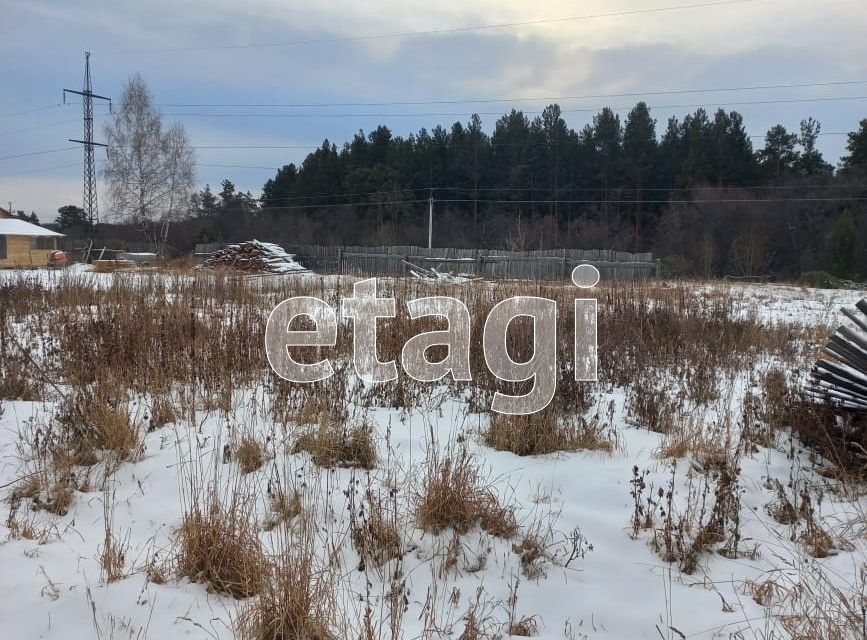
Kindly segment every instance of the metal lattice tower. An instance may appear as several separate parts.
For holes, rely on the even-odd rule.
[[[63,93],[64,105],[66,101],[66,94],[70,93],[82,96],[84,128],[84,135],[82,140],[70,139],[70,141],[82,144],[84,149],[83,208],[90,224],[90,230],[92,235],[98,223],[98,211],[96,173],[94,151],[95,146],[107,147],[105,144],[94,142],[93,137],[93,98],[107,100],[109,104],[109,109],[111,113],[111,98],[95,94],[92,91],[90,66],[89,62],[90,52],[85,52],[85,71],[83,87],[81,91],[64,89]]]

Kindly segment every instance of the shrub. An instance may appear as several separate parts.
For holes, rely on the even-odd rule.
[[[260,596],[241,613],[237,621],[238,636],[245,640],[332,640],[338,637],[335,632],[337,616],[334,576],[327,568],[316,567],[316,557],[309,527],[305,527],[299,539],[283,540],[277,553],[265,568]]]
[[[239,598],[249,597],[259,592],[263,585],[266,575],[266,566],[256,526],[248,505],[252,503],[234,492],[228,504],[223,504],[214,486],[205,496],[195,495],[178,532],[178,548],[175,560],[177,574],[198,582],[207,582],[215,591]]]
[[[440,461],[433,457],[428,461],[421,491],[417,495],[416,517],[422,529],[436,534],[449,526],[459,534],[466,533],[478,524],[492,535],[509,538],[515,535],[517,528],[513,509],[500,504],[499,498],[491,487],[482,484],[480,469],[470,454],[463,449],[457,457],[447,456]]]
[[[826,271],[810,271],[801,273],[800,282],[803,286],[815,288],[835,289],[840,287],[839,281]]]
[[[376,449],[373,437],[373,431],[370,426],[362,424],[349,427],[337,424],[324,418],[318,429],[302,435],[297,441],[293,449],[293,453],[304,451],[309,452],[315,464],[322,467],[357,467],[365,469],[373,469],[376,463]]]
[[[234,457],[241,469],[242,473],[246,474],[251,473],[261,468],[267,458],[266,452],[262,444],[254,437],[252,433],[245,433],[241,438],[234,452]]]
[[[380,566],[390,560],[401,556],[402,552],[401,538],[397,526],[396,504],[387,505],[378,497],[368,490],[367,497],[367,508],[352,516],[352,542],[360,556],[376,566]]]
[[[111,454],[117,461],[130,460],[140,453],[142,442],[141,430],[133,424],[126,412],[115,408],[120,402],[121,395],[116,391],[100,388],[80,390],[65,401],[58,414],[56,421],[57,427],[55,434],[56,456],[67,457],[76,465],[92,465],[99,461],[98,452]]]

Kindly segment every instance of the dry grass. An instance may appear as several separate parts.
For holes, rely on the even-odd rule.
[[[35,508],[41,509],[60,516],[65,516],[68,512],[72,504],[74,497],[74,490],[71,484],[68,480],[58,480],[43,493],[39,493],[34,497],[32,502]]]
[[[102,384],[98,388],[81,390],[65,401],[56,417],[56,429],[53,434],[56,457],[68,457],[74,465],[92,465],[100,460],[99,453],[111,456],[115,463],[133,459],[140,454],[142,443],[141,429],[134,425],[125,411],[116,407],[121,404],[122,392]]]
[[[264,523],[264,529],[269,532],[282,523],[289,522],[302,513],[302,506],[299,493],[295,490],[288,491],[280,488],[270,496],[269,501],[270,512]]]
[[[433,456],[428,462],[421,488],[417,494],[416,518],[421,528],[427,532],[438,533],[447,528],[452,528],[457,534],[463,534],[478,525],[494,536],[509,538],[515,535],[517,528],[513,508],[503,505],[492,487],[483,484],[480,467],[471,454],[463,449],[455,456],[447,455],[440,460]]]
[[[773,368],[767,372],[762,381],[763,401],[761,416],[764,421],[774,429],[788,424],[793,400],[793,393],[789,386],[787,374],[779,368]]]
[[[254,472],[261,468],[268,457],[267,453],[264,447],[255,437],[250,431],[242,435],[234,451],[233,456],[235,460],[239,465],[242,473],[247,474]]]
[[[177,413],[169,397],[161,395],[154,399],[151,408],[150,423],[151,429],[161,428],[167,424],[176,422],[179,419]]]
[[[816,516],[809,491],[805,488],[801,493],[800,513],[805,523],[804,529],[799,537],[799,541],[810,556],[817,558],[825,558],[830,556],[835,549],[834,539],[825,529]]]
[[[103,579],[107,583],[112,583],[125,577],[124,570],[128,545],[128,540],[122,540],[115,535],[113,523],[115,496],[114,491],[105,491],[103,497],[103,511],[104,537],[102,547],[99,553],[99,560]]]
[[[82,466],[105,460],[134,460],[141,449],[141,434],[126,416],[126,405],[135,397],[151,397],[150,426],[193,423],[197,409],[232,413],[241,391],[264,384],[269,397],[268,417],[279,424],[320,425],[294,442],[294,451],[307,451],[318,466],[372,469],[377,461],[373,430],[362,424],[351,425],[347,406],[427,407],[430,387],[402,376],[393,383],[365,393],[349,387],[347,371],[352,342],[343,325],[331,356],[338,373],[330,382],[301,388],[276,379],[268,370],[262,348],[263,312],[289,296],[313,294],[333,302],[347,291],[326,290],[314,279],[258,283],[214,275],[165,274],[130,279],[119,274],[105,291],[69,277],[50,289],[34,280],[0,287],[0,353],[0,397],[61,399],[52,381],[72,390],[37,448],[48,467],[16,489],[17,500],[62,516],[86,484]],[[600,379],[627,391],[631,418],[641,426],[666,435],[658,455],[665,458],[691,457],[697,470],[683,502],[674,500],[675,488],[640,488],[642,477],[632,478],[637,504],[634,534],[649,528],[661,556],[692,572],[706,553],[738,554],[738,465],[729,448],[683,419],[696,407],[716,403],[731,376],[757,370],[759,361],[780,362],[760,380],[749,424],[769,424],[753,442],[768,445],[774,430],[791,424],[800,438],[849,473],[862,473],[867,459],[867,430],[855,422],[839,430],[826,410],[807,404],[786,384],[787,368],[809,362],[809,346],[821,338],[811,329],[767,326],[738,314],[730,295],[697,296],[691,285],[611,284],[600,288]],[[263,553],[251,507],[258,501],[240,493],[223,498],[196,478],[192,482],[171,566],[176,573],[238,598],[259,594],[239,618],[239,635],[249,639],[336,638],[335,576],[309,538],[284,540],[271,559]],[[493,535],[513,539],[517,532],[515,515],[484,478],[475,458],[465,451],[429,459],[413,497],[412,517],[424,531],[465,533],[479,526]],[[596,419],[584,419],[590,398],[601,387],[574,383],[566,366],[572,357],[570,340],[558,341],[559,387],[551,408],[528,417],[492,415],[484,440],[492,447],[525,456],[584,449],[606,452],[617,448],[616,436]],[[561,309],[569,309],[576,293],[572,286],[504,283],[495,288],[485,284],[452,290],[437,284],[437,293],[462,298],[472,315],[471,384],[450,384],[444,394],[470,398],[471,405],[488,412],[492,392],[504,388],[486,372],[480,338],[485,316],[497,299],[528,293],[555,299]],[[756,587],[757,601],[801,599],[784,625],[798,638],[836,638],[830,619],[855,630],[859,607],[828,588],[813,591]],[[368,496],[364,515],[357,518],[347,539],[366,563],[375,565],[399,558],[404,551],[396,510],[390,501]],[[811,555],[819,557],[835,552],[830,536],[794,497],[780,501],[778,518]],[[292,537],[316,522],[293,488],[269,492],[265,528]],[[383,324],[378,347],[384,359],[398,357],[401,345],[424,326],[402,314]],[[547,551],[544,539],[526,535],[512,545],[526,577],[538,576]],[[268,459],[264,445],[247,433],[230,450],[242,473],[252,473]],[[123,543],[107,528],[102,563],[107,576],[123,575]],[[423,283],[397,281],[387,284],[402,310],[405,300],[432,293]],[[15,536],[43,540],[47,534],[33,518],[14,519]],[[520,361],[531,341],[523,324],[508,336],[509,352]],[[474,612],[466,617],[465,640],[495,636]],[[509,634],[536,634],[535,618],[510,616]],[[569,314],[558,314],[558,335],[570,336]],[[168,563],[147,570],[155,582],[166,580]]]
[[[246,598],[260,592],[265,581],[267,570],[255,522],[248,506],[249,501],[235,491],[225,504],[221,499],[216,488],[212,488],[203,495],[194,493],[192,503],[185,513],[177,535],[177,545],[175,564],[177,574],[197,582],[207,582],[215,591],[239,598]]]
[[[679,403],[671,397],[669,386],[658,378],[654,378],[645,373],[634,381],[629,400],[629,406],[630,414],[636,422],[638,426],[657,433],[667,434],[677,432],[678,426],[682,421],[682,415],[679,409]]]
[[[10,515],[7,521],[10,539],[24,539],[38,542],[40,544],[45,544],[59,539],[59,535],[57,527],[54,523],[47,523],[40,521],[34,513],[30,513],[20,518],[17,513],[10,512]]]
[[[275,554],[265,567],[259,596],[241,612],[236,622],[239,637],[245,640],[333,640],[337,639],[338,614],[335,593],[336,577],[329,568],[318,566],[311,526],[304,526],[298,536],[290,539],[282,538]]]
[[[521,637],[531,637],[538,634],[538,626],[535,617],[529,616],[524,616],[508,625],[508,634],[512,636]]]
[[[318,429],[311,431],[298,438],[293,449],[293,453],[305,451],[311,455],[315,464],[322,467],[356,467],[364,469],[373,469],[377,459],[372,427],[362,424],[347,426],[336,423],[324,415]]]
[[[389,503],[382,499],[378,494],[374,495],[372,491],[368,490],[364,507],[357,513],[353,513],[351,525],[351,534],[354,547],[363,560],[360,566],[364,567],[368,563],[379,566],[402,555],[403,547],[398,527],[397,501]]]
[[[4,360],[0,365],[0,399],[6,399],[30,401],[38,401],[42,395],[41,385],[33,377],[33,372],[27,359],[19,357],[10,351],[4,350]]]
[[[768,637],[785,637],[807,640],[852,640],[865,638],[865,619],[864,596],[867,578],[863,564],[854,583],[845,589],[836,585],[825,572],[821,564],[811,561],[798,562],[791,567],[791,571],[775,572],[772,577],[744,583],[744,591],[760,605],[767,608]]]
[[[100,564],[105,581],[109,583],[117,581],[124,577],[125,556],[126,552],[126,545],[121,541],[112,533],[111,529],[106,528],[104,540],[100,555]]]
[[[522,572],[525,578],[532,579],[537,579],[544,576],[543,563],[549,559],[546,542],[539,535],[528,535],[521,539],[520,542],[513,544],[512,551],[518,555]]]
[[[650,499],[648,508],[640,504],[641,494],[639,490],[641,475],[633,471],[633,494],[636,506],[633,522],[634,532],[643,527],[653,527],[657,511],[662,521],[655,525],[652,546],[666,562],[676,563],[682,572],[691,574],[696,571],[703,556],[713,551],[730,558],[738,558],[740,538],[740,470],[737,459],[728,459],[724,466],[712,474],[690,470],[687,474],[685,504],[679,505],[677,501],[676,463],[672,463],[671,478],[667,490],[660,489],[656,500]]]
[[[490,425],[484,436],[485,444],[498,450],[509,451],[521,456],[540,455],[563,451],[572,451],[582,449],[609,452],[613,451],[615,444],[615,438],[599,424],[576,416],[562,416],[557,405],[549,405],[546,409],[529,415],[509,415],[497,413],[490,413]]]

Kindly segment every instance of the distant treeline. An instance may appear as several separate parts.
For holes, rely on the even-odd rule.
[[[558,105],[550,105],[536,119],[514,110],[498,119],[490,136],[477,115],[448,129],[439,126],[402,138],[383,125],[366,134],[360,131],[340,148],[327,140],[298,166],[289,163],[264,185],[261,200],[240,192],[226,179],[217,195],[207,186],[193,197],[191,218],[172,226],[169,244],[184,250],[197,241],[227,241],[257,237],[287,243],[356,244],[427,244],[428,197],[434,198],[434,245],[439,246],[527,249],[568,247],[654,252],[670,271],[701,275],[719,275],[796,277],[803,272],[825,270],[845,279],[867,274],[867,118],[848,137],[848,152],[835,170],[816,147],[822,126],[812,118],[805,119],[795,133],[778,124],[769,130],[761,144],[753,145],[739,112],[719,110],[710,116],[704,109],[668,121],[661,133],[643,101],[623,119],[607,107],[579,132],[567,127]]]

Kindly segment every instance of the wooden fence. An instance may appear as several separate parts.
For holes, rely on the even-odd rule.
[[[343,273],[370,276],[409,276],[414,264],[422,268],[489,279],[568,280],[574,267],[583,263],[590,263],[597,267],[603,280],[635,280],[659,275],[659,263],[653,259],[652,253],[631,253],[607,250],[587,250],[565,249],[530,251],[526,252],[498,250],[441,248],[430,249],[414,246],[385,246],[373,247],[351,246],[287,245],[286,250],[294,254],[305,267],[320,273]]]

